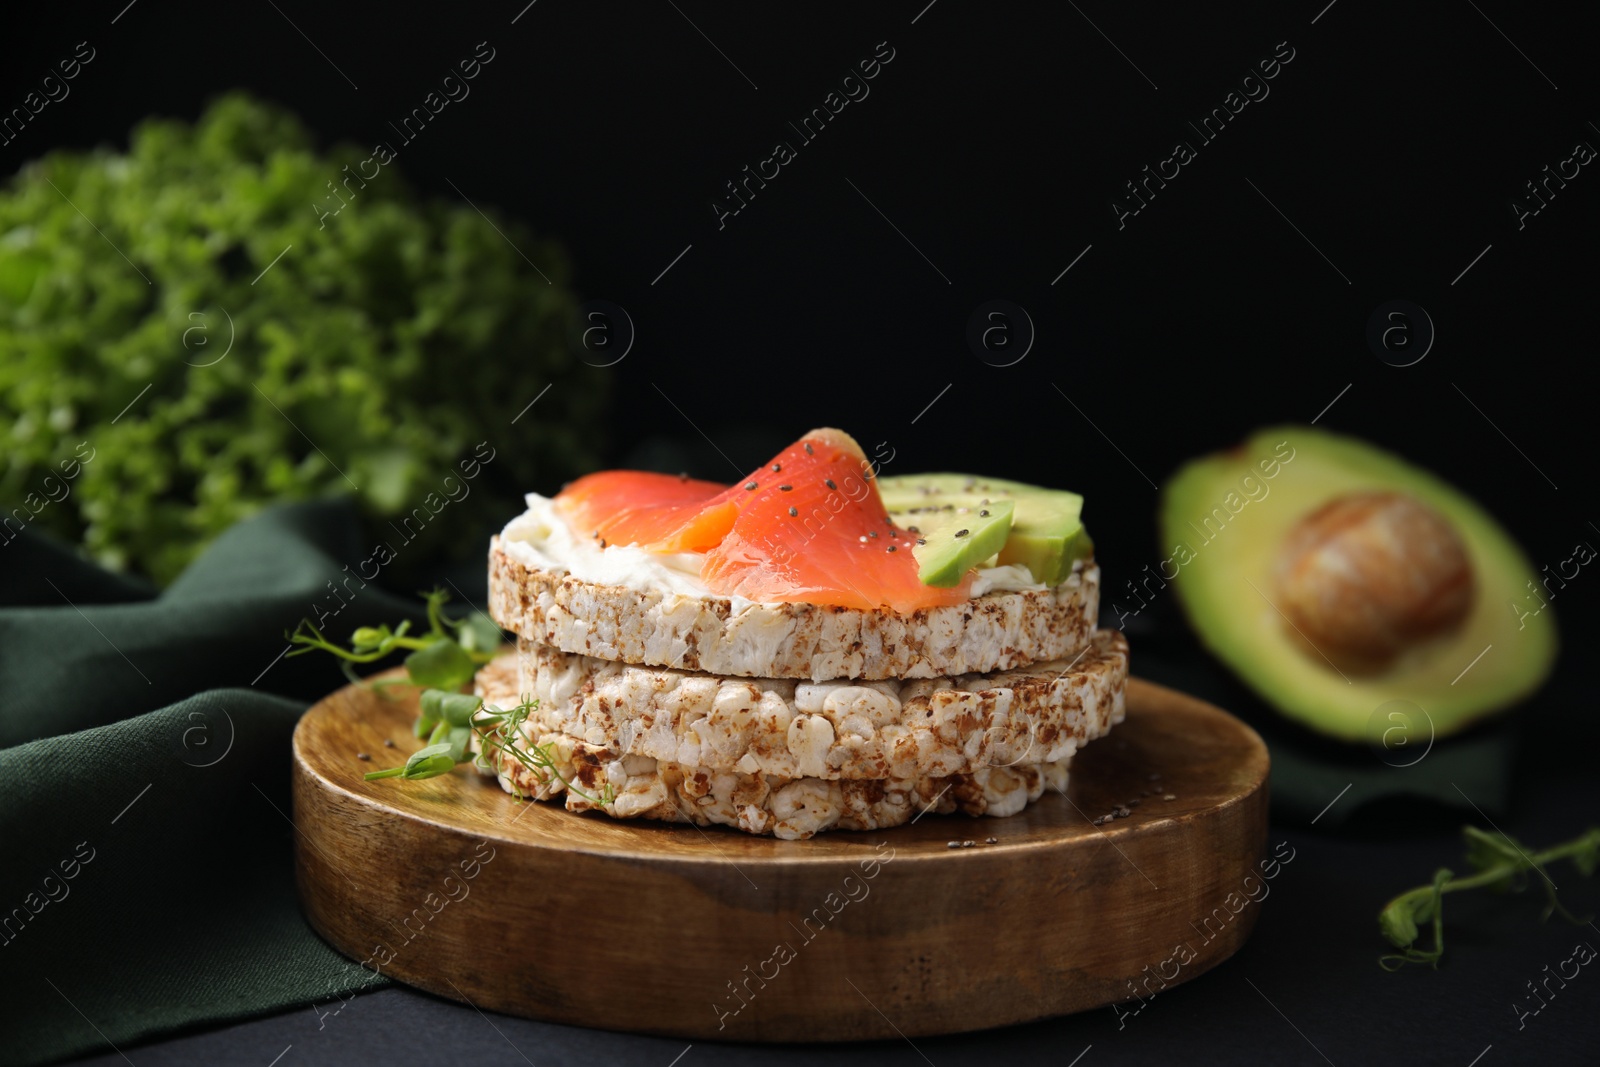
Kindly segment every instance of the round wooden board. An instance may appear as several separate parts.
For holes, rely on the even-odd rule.
[[[1010,819],[931,815],[887,831],[825,833],[809,841],[787,842],[716,828],[613,820],[598,813],[574,814],[548,803],[521,803],[469,770],[415,783],[362,780],[362,772],[399,763],[421,743],[410,736],[416,701],[404,687],[387,699],[353,686],[333,694],[307,711],[293,737],[298,886],[310,923],[340,951],[402,982],[484,1009],[592,1027],[736,1041],[822,1041],[889,1038],[981,1029],[1100,1007],[1191,979],[1230,956],[1246,940],[1258,909],[1225,904],[1244,899],[1266,842],[1268,754],[1256,732],[1214,706],[1134,678],[1128,688],[1126,722],[1078,752],[1065,796],[1053,791]],[[1137,798],[1130,815],[1096,827],[1091,820]]]

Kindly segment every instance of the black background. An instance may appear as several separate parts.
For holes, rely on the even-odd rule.
[[[1261,424],[1309,421],[1351,385],[1318,425],[1371,438],[1465,487],[1503,519],[1540,563],[1565,558],[1595,516],[1589,507],[1592,236],[1600,205],[1586,168],[1520,230],[1510,203],[1581,139],[1597,144],[1588,30],[1573,8],[1489,13],[1514,46],[1470,2],[1388,6],[1340,0],[1314,24],[1320,5],[1232,5],[1224,9],[936,4],[912,24],[922,5],[806,5],[751,12],[709,5],[536,3],[511,24],[523,4],[209,6],[140,0],[112,25],[119,3],[12,20],[0,100],[17,102],[82,39],[98,50],[63,102],[51,105],[0,153],[6,172],[51,147],[125,143],[129,127],[151,113],[193,118],[218,92],[241,86],[295,110],[325,142],[396,143],[404,176],[428,194],[498,207],[569,247],[580,294],[627,308],[638,339],[617,370],[616,412],[605,432],[613,463],[674,462],[729,481],[813,425],[836,425],[894,452],[891,470],[992,470],[1081,490],[1109,573],[1151,560],[1155,489],[1187,457],[1233,443]],[[1406,369],[1381,363],[1364,341],[1369,313],[1397,297],[1427,308],[1438,334],[1428,358]],[[1013,367],[988,366],[967,348],[967,320],[978,305],[998,297],[1026,307],[1038,333],[1032,352]],[[391,128],[484,40],[495,61],[409,145]],[[813,142],[801,146],[790,128],[885,40],[896,56]],[[1285,41],[1295,57],[1215,140],[1203,146],[1190,128]],[[720,229],[711,202],[783,138],[799,156]],[[1110,203],[1183,139],[1199,156],[1120,229]],[[560,382],[540,403],[561,405]]]
[[[1479,498],[1522,541],[1537,567],[1593,536],[1593,261],[1600,179],[1589,165],[1520,229],[1510,206],[1579,140],[1598,145],[1593,26],[1575,6],[1365,1],[1233,5],[888,5],[576,4],[573,0],[415,6],[253,0],[232,6],[142,0],[7,10],[0,105],[19,103],[56,61],[85,39],[98,51],[65,100],[51,105],[0,156],[0,174],[60,146],[123,144],[130,126],[151,113],[194,118],[207,100],[234,86],[291,107],[324,141],[395,142],[389,123],[419,103],[480,41],[496,58],[470,87],[399,154],[405,178],[433,196],[455,198],[452,186],[567,244],[582,297],[625,307],[638,341],[617,368],[611,462],[687,469],[728,481],[815,424],[851,431],[899,471],[965,468],[1067,486],[1088,496],[1087,516],[1111,579],[1161,557],[1153,529],[1158,487],[1184,458],[1236,442],[1257,425],[1320,418],[1318,425],[1371,439],[1431,468]],[[1370,915],[1396,870],[1427,871],[1455,852],[1428,817],[1410,811],[1309,863],[1296,927],[1273,921],[1271,908],[1248,951],[1300,1010],[1278,1001],[1339,1062],[1583,1062],[1572,1028],[1587,1023],[1592,1055],[1594,993],[1540,1029],[1547,1043],[1484,1022],[1523,982],[1565,955],[1562,930],[1530,942],[1531,917],[1494,931],[1512,945],[1437,982],[1382,976],[1370,965]],[[1560,604],[1566,650],[1557,683],[1533,714],[1514,813],[1515,825],[1539,839],[1593,820],[1593,778],[1585,748],[1596,736],[1583,664],[1596,593],[1575,584]],[[1169,1043],[1121,1046],[1118,1062],[1198,1047],[1227,1028],[1216,1014],[1250,1009],[1243,1026],[1263,1038],[1217,1045],[1221,1058],[1322,1062],[1229,978],[1230,993],[1173,993],[1169,1015],[1142,1027]],[[1038,331],[1028,357],[1010,367],[987,366],[966,345],[967,320],[978,304],[1004,298],[1026,308]],[[1376,306],[1398,297],[1425,307],[1438,331],[1426,360],[1396,369],[1374,356],[1363,337]],[[868,95],[803,147],[786,124],[814,108],[880,41],[895,49]],[[1250,106],[1204,147],[1188,127],[1286,41],[1292,59]],[[1111,207],[1123,184],[1188,140],[1199,157],[1121,229]],[[795,161],[720,229],[710,203],[782,138],[799,148]],[[997,1040],[1066,1061],[1100,1038],[1026,1027]],[[676,1050],[658,1042],[591,1046],[607,1057],[666,1063]],[[1149,623],[1151,645],[1187,646],[1167,603]],[[1358,968],[1326,959],[1334,940],[1362,941]],[[996,1046],[976,1041],[950,1046],[936,1063]],[[1219,676],[1207,695],[1246,704]]]

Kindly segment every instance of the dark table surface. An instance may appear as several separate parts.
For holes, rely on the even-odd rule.
[[[1422,882],[1433,867],[1458,861],[1458,843],[1450,832],[1378,843],[1273,827],[1271,842],[1288,841],[1295,858],[1272,884],[1250,940],[1236,957],[1204,976],[1151,998],[1135,1016],[1111,1008],[994,1031],[878,1043],[812,1047],[727,1045],[671,1039],[568,1027],[494,1015],[399,987],[357,997],[334,1016],[306,1009],[126,1050],[133,1063],[264,1066],[284,1052],[280,1065],[428,1062],[640,1065],[698,1067],[716,1064],[962,1063],[974,1058],[1067,1065],[1128,1064],[1196,1063],[1508,1065],[1512,1064],[1594,1064],[1600,1056],[1600,976],[1584,969],[1537,1014],[1520,1019],[1514,1008],[1529,1009],[1527,982],[1544,980],[1584,940],[1600,949],[1600,931],[1556,920],[1540,925],[1536,893],[1509,902],[1461,897],[1450,899],[1446,965],[1436,972],[1418,967],[1391,974],[1380,971],[1374,915],[1404,870]],[[1543,841],[1577,833],[1594,805],[1594,783],[1571,775],[1532,782],[1507,830]],[[1571,905],[1593,907],[1596,893],[1568,872]],[[81,1061],[109,1067],[125,1063],[117,1053]],[[618,1018],[626,1018],[626,986],[618,989]]]

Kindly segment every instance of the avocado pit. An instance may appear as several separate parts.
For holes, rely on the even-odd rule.
[[[1305,515],[1286,535],[1273,567],[1278,606],[1300,636],[1343,669],[1368,673],[1384,670],[1403,652],[1456,630],[1471,612],[1477,583],[1466,545],[1453,524],[1437,510],[1408,495],[1390,491],[1364,491],[1339,496]]]

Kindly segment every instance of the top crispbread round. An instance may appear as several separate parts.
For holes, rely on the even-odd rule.
[[[618,662],[753,678],[866,679],[912,679],[988,673],[1073,657],[1087,645],[1099,612],[1099,572],[1092,560],[1080,562],[1066,581],[1051,590],[993,591],[956,605],[928,608],[910,614],[798,603],[742,603],[715,596],[693,596],[584,581],[569,574],[533,567],[511,555],[497,536],[490,546],[489,611],[496,622],[519,636],[563,651]]]

